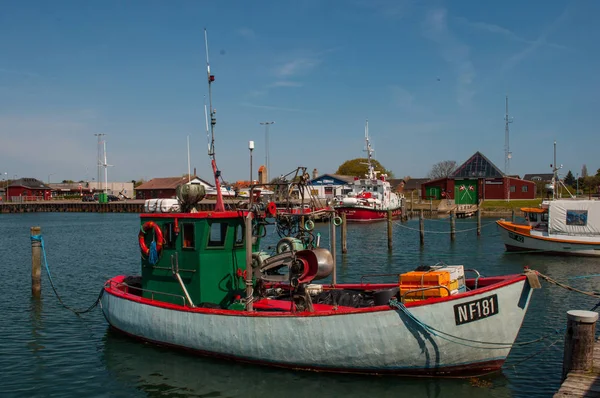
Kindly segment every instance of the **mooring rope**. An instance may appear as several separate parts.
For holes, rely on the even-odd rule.
[[[449,231],[434,231],[424,230],[424,233],[433,234],[449,234],[453,232]],[[406,226],[397,221],[396,220],[395,225],[410,230],[416,231],[420,231],[420,229],[418,228],[414,228]],[[473,228],[471,228],[459,230],[455,230],[454,233],[459,233],[473,231],[477,229],[477,227]],[[486,223],[481,225],[481,228],[487,227],[487,226],[495,224],[497,222],[493,221],[495,222]]]
[[[596,298],[600,297],[600,293],[596,292],[587,292],[573,287],[557,281],[554,279],[550,277],[540,273],[539,271],[535,271],[537,275],[548,282],[552,284],[554,284],[567,290],[576,292],[585,295]],[[595,307],[594,308],[598,308],[598,305]]]
[[[481,341],[459,337],[442,331],[424,323],[417,318],[408,310],[404,304],[394,298],[389,301],[390,306],[399,310],[406,314],[410,319],[433,335],[453,343],[479,349],[503,349],[510,348],[514,346],[525,346],[540,342],[552,335],[560,333],[563,329],[557,329],[551,333],[530,341],[522,342],[505,343],[497,342]],[[466,344],[469,343],[497,346],[498,347],[483,347]],[[450,339],[455,339],[460,341],[455,341]],[[462,343],[461,341],[465,342],[467,343]]]
[[[63,302],[61,297],[57,291],[53,282],[46,256],[45,246],[44,241],[42,235],[31,235],[31,241],[35,241],[40,242],[46,271],[52,288],[58,300],[63,307],[73,312],[77,315],[83,314],[92,311],[98,304],[104,292],[104,286],[101,290],[97,299],[91,306],[84,310],[78,310],[74,309],[67,305]]]

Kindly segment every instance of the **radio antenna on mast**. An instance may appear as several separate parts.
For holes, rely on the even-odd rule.
[[[214,136],[214,127],[216,123],[216,116],[215,118],[216,111],[212,107],[212,95],[211,84],[215,81],[215,77],[211,74],[210,70],[207,32],[206,28],[204,29],[205,39],[206,57],[207,75],[209,98],[209,109],[211,133],[211,141],[209,145],[209,151],[208,155],[212,158],[211,163],[213,171],[217,196],[215,207],[215,211],[224,211],[224,206],[220,183],[219,179],[222,173],[217,168],[215,155]],[[206,113],[206,106],[205,108],[205,115]]]
[[[510,152],[509,141],[509,124],[513,122],[512,118],[509,118],[508,103],[508,95],[506,95],[506,102],[505,125],[505,173],[508,177],[510,165],[510,160],[512,157],[512,153]]]

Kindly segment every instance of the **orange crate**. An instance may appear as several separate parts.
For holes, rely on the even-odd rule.
[[[424,285],[422,286],[431,285],[447,285],[450,281],[450,272],[446,271],[433,271],[429,272],[421,271],[412,271],[404,274],[400,274],[400,279],[399,281],[400,285],[406,284],[413,285]]]
[[[426,298],[435,297],[445,297],[449,295],[449,291],[442,287],[427,289],[429,290],[411,292],[404,297],[404,294],[412,290],[418,289],[423,287],[422,285],[410,284],[400,284],[400,293],[401,297],[408,299]],[[447,286],[450,292],[458,290],[458,280],[453,281],[442,286]]]

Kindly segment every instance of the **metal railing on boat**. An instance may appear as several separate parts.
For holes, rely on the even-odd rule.
[[[189,306],[186,297],[180,295],[152,290],[130,285],[124,282],[107,281],[103,287],[118,288],[118,286],[127,287],[127,293],[135,294],[132,291],[140,292],[140,297],[144,291],[145,292],[150,293],[150,300],[155,301],[154,295],[160,295],[174,297],[182,300],[182,306]]]

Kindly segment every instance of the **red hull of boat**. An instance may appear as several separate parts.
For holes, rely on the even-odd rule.
[[[340,214],[346,214],[346,221],[359,222],[382,221],[387,219],[387,210],[380,210],[368,209],[352,207],[340,207],[335,210]],[[400,218],[401,214],[401,207],[396,209],[392,210],[392,218],[396,219]]]

